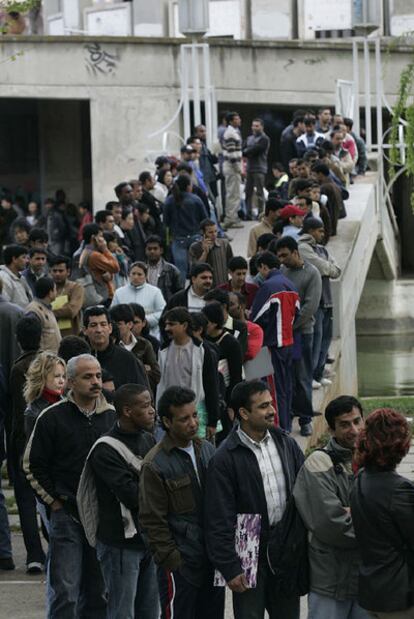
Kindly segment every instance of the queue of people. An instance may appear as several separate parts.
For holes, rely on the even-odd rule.
[[[220,156],[208,150],[204,126],[197,126],[177,157],[158,157],[155,175],[147,171],[114,187],[115,198],[93,215],[87,204],[72,208],[61,190],[42,212],[31,207],[25,216],[7,195],[0,207],[2,262],[0,269],[0,411],[5,433],[7,472],[15,494],[26,551],[27,573],[47,572],[46,593],[47,616],[53,619],[87,617],[115,619],[140,618],[220,619],[224,616],[225,585],[232,593],[235,619],[263,619],[266,610],[271,619],[298,619],[302,590],[282,584],[293,575],[285,565],[283,579],[268,561],[268,544],[282,533],[292,504],[309,536],[304,562],[309,570],[309,619],[414,618],[414,573],[409,519],[414,503],[414,486],[394,471],[411,444],[407,422],[392,410],[377,411],[364,420],[361,404],[352,396],[340,396],[328,404],[325,415],[332,439],[306,459],[291,433],[295,415],[303,437],[312,435],[313,391],[330,384],[329,355],[333,305],[330,281],[342,273],[330,250],[328,239],[337,234],[352,178],[365,172],[363,143],[352,134],[352,123],[324,108],[317,114],[299,110],[281,136],[282,161],[274,163],[267,183],[269,141],[262,118],[253,119],[251,135],[243,142],[239,113],[227,113],[219,130]],[[0,487],[0,570],[14,570],[10,530]],[[228,233],[254,219],[245,256],[235,256]],[[245,161],[245,205],[240,191]]]

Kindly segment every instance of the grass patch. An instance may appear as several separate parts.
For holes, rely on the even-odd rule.
[[[371,397],[361,398],[361,402],[365,412],[367,414],[379,408],[392,408],[404,415],[410,417],[414,417],[414,396],[408,396],[404,397]]]

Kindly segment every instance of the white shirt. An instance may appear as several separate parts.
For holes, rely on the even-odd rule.
[[[267,506],[269,525],[273,526],[281,519],[285,509],[286,501],[286,485],[281,460],[275,443],[268,430],[263,439],[259,442],[255,441],[240,428],[237,431],[241,441],[252,450],[256,457],[262,477]]]
[[[178,448],[180,449],[188,454],[191,458],[192,462],[198,481],[200,482],[197,465],[193,441],[191,441],[190,445],[187,447],[182,447]]]
[[[191,286],[188,291],[188,311],[190,312],[199,311],[205,306],[205,302],[203,297],[198,296],[194,291],[192,286]]]

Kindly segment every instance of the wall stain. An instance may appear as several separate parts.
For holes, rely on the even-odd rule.
[[[287,69],[290,65],[291,65],[295,63],[295,60],[291,58],[289,58],[286,64],[283,65],[283,67],[286,71]]]
[[[304,59],[304,63],[310,65],[314,65],[319,63],[326,62],[326,58],[322,57],[317,57],[315,58],[309,58],[305,60]]]

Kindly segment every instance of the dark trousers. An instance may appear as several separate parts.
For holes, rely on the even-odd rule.
[[[213,573],[209,575],[200,587],[195,586],[182,577],[179,571],[170,571],[160,567],[158,569],[158,580],[161,608],[161,619],[172,619],[173,617],[179,619],[223,619],[224,615],[224,601],[225,587],[213,587]]]
[[[27,555],[26,563],[35,562],[45,563],[45,555],[41,543],[38,527],[38,520],[34,493],[21,468],[20,463],[20,454],[13,452],[11,461],[13,468],[14,490],[15,497],[18,509],[20,522]]]
[[[295,415],[299,417],[299,425],[302,426],[311,422],[313,416],[312,397],[313,363],[313,333],[308,334],[301,334],[301,354],[299,358],[294,360],[294,384],[292,406]]]
[[[315,380],[319,381],[323,375],[324,366],[325,366],[330,344],[332,340],[333,324],[332,308],[324,308],[320,307],[315,316],[313,347],[313,376]]]
[[[247,590],[243,593],[233,593],[233,609],[235,619],[264,619],[265,609],[269,615],[269,619],[299,619],[300,613],[300,598],[296,597],[288,598],[277,591],[275,578],[266,564],[259,563],[258,571],[257,584],[256,588]]]
[[[261,173],[248,172],[246,176],[245,194],[246,206],[246,212],[250,217],[252,213],[252,199],[254,191],[254,188],[256,188],[257,201],[258,205],[258,211],[260,215],[264,210],[264,188],[265,174]]]
[[[52,591],[49,610],[49,619],[107,619],[106,609],[105,587],[100,567],[96,555],[95,549],[89,546],[81,524],[77,522],[62,509],[51,512],[50,523],[50,550],[49,573],[50,584]]]
[[[274,372],[274,377],[277,405],[278,409],[279,425],[285,430],[290,432],[292,424],[291,411],[292,402],[293,374],[293,369],[292,346],[278,348],[274,347],[270,348],[271,355]]]

